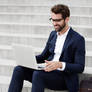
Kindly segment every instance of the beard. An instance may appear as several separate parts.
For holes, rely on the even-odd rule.
[[[58,25],[54,25],[59,27],[54,29],[58,32],[60,32],[65,28],[66,24],[64,21],[64,24],[61,26],[57,24]]]

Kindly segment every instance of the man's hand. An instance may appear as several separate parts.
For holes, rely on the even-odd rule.
[[[56,68],[62,68],[62,62],[53,61],[49,61],[45,60],[46,66],[44,69],[47,73],[48,72],[58,69]]]

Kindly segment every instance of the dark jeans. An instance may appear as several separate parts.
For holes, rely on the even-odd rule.
[[[22,90],[23,85],[23,81],[26,80],[32,83],[32,92],[44,92],[44,88],[46,88],[54,90],[61,90],[66,89],[65,83],[64,79],[63,74],[61,71],[57,70],[50,72],[46,72],[42,70],[35,70],[27,68],[20,66],[16,66],[13,72],[13,74],[10,85],[8,91],[9,92],[21,92]]]

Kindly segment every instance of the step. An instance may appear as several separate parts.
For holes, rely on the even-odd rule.
[[[1,47],[0,45],[0,58],[6,59],[10,59],[10,60],[15,58],[15,56],[13,50],[11,46],[6,46],[2,45]],[[37,55],[41,53],[43,49],[44,48],[36,48],[34,49],[35,51],[35,55]],[[34,46],[33,45],[33,47],[34,47]]]
[[[35,13],[39,13],[39,9],[41,14],[42,13],[49,14],[50,12],[50,10],[51,6],[41,6],[43,5],[39,6],[35,6],[31,5],[30,6],[26,5],[0,5],[0,13],[24,13],[28,14],[32,13],[32,11]],[[45,10],[45,11],[44,12],[44,10]]]
[[[0,36],[1,37],[0,42],[1,46],[3,44],[9,45],[13,43],[27,44],[35,46],[36,45],[38,47],[44,47],[47,40],[48,36],[44,35],[36,35],[34,34],[30,35],[26,34],[28,35],[24,34],[15,34],[3,33],[5,34],[1,33]],[[37,44],[40,42],[42,44]]]
[[[92,74],[92,67],[85,67],[85,69],[83,73],[86,74]]]
[[[83,0],[75,2],[77,1],[75,0],[70,0],[72,1],[65,0],[61,2],[61,0],[57,0],[51,1],[53,0],[48,0],[45,2],[42,0],[31,0],[33,5],[51,5],[60,4],[60,3],[72,6],[72,5],[75,6],[73,5],[77,6],[75,5],[80,6],[91,6],[92,5],[92,1],[90,0]]]
[[[21,44],[32,45],[32,46],[41,48],[45,47],[45,45],[47,41],[49,35],[42,35],[30,34],[32,35],[24,34],[13,34],[15,33],[11,34],[7,33],[2,33],[1,31],[0,36],[0,43],[1,47],[0,45],[1,48],[6,45],[12,45],[14,43]],[[92,46],[92,38],[85,38],[86,44],[86,50],[89,51],[91,50],[92,52],[91,44]],[[6,47],[8,46],[4,47],[7,49]],[[2,48],[1,51],[3,50]],[[39,43],[41,44],[38,44]],[[4,55],[4,52],[3,53]]]
[[[73,25],[73,27],[72,25],[73,29],[82,35],[87,38],[88,37],[90,37],[91,39],[92,35],[91,30],[92,30],[91,26],[88,26],[84,27],[86,26]]]
[[[26,14],[26,13],[0,13],[0,19],[4,19],[3,21],[5,21],[5,22],[11,22],[12,21],[16,23],[16,20],[18,20],[19,23],[23,22],[24,21],[24,24],[26,22],[26,23],[31,23],[32,22],[34,23],[35,21],[38,21],[38,23],[49,23],[50,14],[49,15],[48,14],[40,14],[40,13],[30,13],[30,14]],[[92,16],[91,15],[80,15],[80,16],[77,14],[77,15],[71,15],[71,20],[70,20],[72,24],[72,21],[78,20],[77,22],[79,23],[79,22],[81,22],[82,19],[83,23],[86,21],[86,22],[89,21],[89,22],[92,21],[90,19],[92,19]],[[43,18],[42,20],[41,18]],[[42,17],[43,16],[43,17]]]
[[[18,38],[16,37],[23,38],[27,38],[38,39],[42,38],[40,39],[48,39],[48,38],[50,34],[44,34],[46,33],[42,34],[41,33],[39,34],[26,34],[22,33],[24,34],[20,33],[12,33],[0,32],[0,37],[14,37]],[[86,42],[87,41],[90,41],[91,43],[92,39],[91,37],[85,37]]]
[[[65,0],[61,2],[61,0],[53,0],[55,1],[50,0],[46,0],[46,2],[45,2],[42,0],[0,0],[0,3],[5,5],[6,4],[10,4],[8,5],[14,4],[21,5],[19,4],[28,5],[52,5],[60,3],[68,5],[72,5],[83,6],[87,6],[85,5],[90,6],[92,5],[92,1],[90,0],[83,0],[75,2],[77,1],[73,0],[70,1],[66,0]]]
[[[91,41],[92,43],[92,38],[85,38],[86,42],[86,49],[87,51],[91,51],[92,50],[91,47],[92,49],[92,45]]]
[[[11,77],[5,76],[0,76],[0,87],[1,91],[0,92],[8,92],[8,88],[10,83]],[[23,89],[22,92],[30,92],[32,84],[27,81],[24,81]]]
[[[4,32],[0,32],[0,36],[3,37],[14,37],[27,38],[40,38],[47,39],[49,34],[48,35],[46,34],[42,34],[44,35],[40,34],[23,34],[11,33],[12,34]]]
[[[0,6],[4,7],[2,6],[13,7],[20,7],[18,6],[23,7],[51,7],[55,4],[48,5],[50,4],[45,3],[45,5],[43,4],[37,4],[39,5],[33,4],[15,4],[17,3],[13,4],[15,3],[11,4],[7,4],[9,3],[3,4],[4,3],[1,4],[0,2]],[[67,6],[71,8],[72,7],[82,8],[85,7],[83,8],[87,7],[85,8],[91,7],[92,7],[92,6],[86,4],[86,5],[81,6],[76,4],[77,5],[75,5],[71,4],[73,5],[69,5]],[[89,1],[90,1],[91,0],[89,0]],[[63,4],[63,3],[62,2],[62,4]]]
[[[36,26],[49,27],[53,27],[53,25],[48,23],[31,23],[33,24],[27,23],[13,23],[8,22],[4,23],[0,23],[0,25],[5,25],[18,26]],[[81,25],[69,25],[75,28],[87,28],[92,29],[92,26],[86,25],[87,26]]]
[[[37,42],[36,39],[31,40],[31,44],[27,44],[25,45],[31,45],[36,47],[37,49],[37,47],[42,48],[44,48],[46,43],[47,42],[41,39],[37,38]],[[0,50],[10,50],[11,49],[10,46],[7,45],[13,45],[11,44],[16,43],[13,41],[12,43],[8,44],[1,44],[0,46]],[[92,40],[90,41],[86,40],[86,51],[92,51],[92,47],[91,49],[92,44]],[[21,43],[23,42],[19,43],[17,41],[16,44],[24,44],[26,43]],[[41,43],[42,44],[37,44],[37,43]],[[7,37],[7,39],[8,39],[8,38]],[[12,39],[12,38],[11,37],[11,39]],[[19,39],[20,39],[20,38],[19,37]],[[22,42],[22,39],[21,40]],[[33,42],[34,41],[36,42]]]
[[[0,59],[0,75],[7,76],[12,76],[13,71],[15,66],[16,66],[16,61],[14,60],[4,59]]]
[[[76,25],[87,25],[91,26],[91,24],[90,24],[92,21],[92,17],[90,16],[79,16],[81,17],[77,16],[71,16],[70,19],[70,24],[73,25],[71,24]]]
[[[0,84],[9,84],[11,79],[11,77],[5,76],[0,76]],[[24,87],[31,87],[32,86],[30,82],[26,81],[24,81]]]
[[[12,45],[0,45],[0,50],[12,50]],[[40,48],[36,47],[34,47],[34,51],[40,53],[43,51],[44,47]],[[87,51],[86,49],[86,56],[92,56],[92,51]],[[28,46],[30,46],[29,44]]]
[[[8,23],[1,23],[0,26],[0,32],[11,33],[27,34],[45,34],[49,35],[52,30],[54,30],[53,26],[48,24],[36,24],[38,23],[34,24],[21,24],[17,23],[19,24],[14,23],[16,24]],[[92,33],[91,29],[92,31],[92,26],[84,26],[76,25],[72,25],[70,26],[74,28],[72,29],[76,29],[74,30],[80,33],[85,37],[92,37]]]
[[[4,84],[3,86],[1,83],[0,88],[0,92],[8,92],[8,85]],[[22,92],[30,92],[31,90],[31,88],[29,87],[24,87],[22,90]]]
[[[46,23],[53,24],[49,21],[50,15],[42,14],[14,14],[16,13],[12,14],[7,13],[5,14],[0,14],[0,21],[2,21],[2,23],[8,23],[6,22],[15,23],[32,23],[30,24],[34,23],[38,23],[36,22],[41,23]],[[90,16],[86,16],[82,15],[81,16],[77,15],[73,15],[72,17],[71,15],[70,22],[68,23],[75,25],[87,25],[91,26],[92,22],[92,16],[88,15]]]
[[[39,33],[44,34],[45,31],[45,34],[48,34],[54,29],[48,25],[47,26],[43,25],[35,25],[37,24],[33,25],[25,24],[27,25],[23,24],[19,25],[21,24],[2,24],[1,22],[0,27],[0,32],[10,33],[14,33],[27,34],[33,34],[31,33],[37,34],[41,34]]]
[[[11,38],[9,37],[16,38],[25,38],[36,39],[48,39],[48,38],[50,34],[47,34],[43,33],[45,34],[41,33],[37,34],[33,33],[28,34],[26,33],[27,34],[22,33],[18,33],[6,32],[2,32],[1,30],[0,35],[0,37],[3,38],[5,37],[6,39],[6,37]],[[91,42],[92,40],[92,38],[90,37],[85,37],[86,41],[87,42]],[[82,32],[81,34],[83,35]],[[78,31],[77,30],[77,32],[78,32]],[[80,33],[80,32],[79,31],[79,33]],[[86,34],[86,33],[85,32],[85,34]],[[3,39],[3,41],[4,41],[4,40]],[[44,40],[44,41],[45,41],[46,40]]]
[[[4,45],[0,46],[0,58],[4,59],[8,59],[13,60],[15,56],[11,46],[2,46]],[[92,58],[92,51],[86,51],[86,65],[88,66],[92,66],[92,62],[91,64]],[[34,49],[35,51],[35,55],[36,55],[40,54],[43,50],[43,48],[36,48]]]
[[[45,6],[39,5],[41,6],[37,5],[39,6],[35,5],[37,6],[33,5],[29,5],[31,6],[23,5],[25,6],[21,5],[0,5],[0,13],[28,13],[26,14],[33,13],[30,11],[34,11],[34,13],[39,13],[39,9],[40,10],[40,14],[44,14],[42,13],[46,14],[50,14],[50,12],[51,6],[47,6],[49,5]],[[86,6],[85,7],[79,6],[81,7],[77,6],[69,6],[71,13],[72,14],[78,15],[76,14],[83,15],[92,15],[92,11],[91,13],[92,7]]]
[[[8,33],[0,32],[0,39],[1,37],[0,41],[0,45],[11,45],[13,43],[28,44],[31,45],[38,47],[44,47],[47,41],[49,35],[42,34],[44,35],[38,34],[24,34],[10,33],[12,34]],[[92,50],[91,48],[92,42],[92,38],[87,38],[89,37],[85,38],[87,50]],[[41,44],[38,44],[39,43]]]

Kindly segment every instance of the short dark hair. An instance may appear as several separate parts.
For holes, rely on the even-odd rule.
[[[58,4],[56,5],[51,8],[51,12],[55,13],[56,14],[61,14],[63,19],[66,19],[66,17],[70,17],[70,11],[68,6],[62,4]]]

